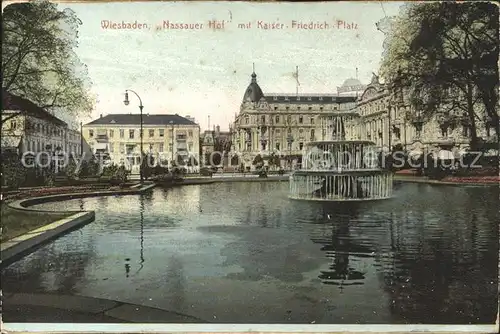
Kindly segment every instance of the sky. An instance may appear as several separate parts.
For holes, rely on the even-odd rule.
[[[123,104],[125,89],[132,89],[139,94],[143,102],[145,113],[190,115],[196,118],[203,130],[209,126],[220,125],[221,129],[227,129],[238,111],[254,65],[258,82],[264,93],[295,93],[297,82],[293,75],[297,65],[299,69],[299,93],[336,93],[336,89],[347,79],[357,77],[364,84],[369,83],[373,72],[377,72],[381,58],[384,34],[376,29],[375,23],[387,16],[397,15],[403,3],[391,2],[261,3],[229,2],[127,2],[123,3],[60,3],[61,9],[72,8],[82,22],[79,33],[79,46],[76,51],[82,61],[87,64],[93,92],[99,98],[91,117],[95,119],[101,114],[139,112],[138,101],[133,95],[129,107]],[[103,20],[119,23],[125,22],[147,24],[148,29],[103,29]],[[204,24],[202,29],[184,30],[160,29],[164,22]],[[292,21],[307,23],[327,21],[329,29],[307,30],[292,28]],[[284,30],[262,29],[258,21],[283,23]],[[207,28],[210,20],[225,21],[223,29]],[[251,23],[251,28],[242,29],[237,25]]]

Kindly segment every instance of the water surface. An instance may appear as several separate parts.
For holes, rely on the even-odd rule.
[[[80,209],[97,211],[95,222],[61,237],[8,267],[1,273],[3,292],[34,292],[69,294],[110,299],[160,308],[190,315],[210,322],[229,323],[433,323],[478,324],[495,323],[498,292],[498,189],[433,186],[421,184],[405,184],[396,186],[394,199],[363,205],[347,212],[287,199],[288,182],[238,183],[234,182],[156,190],[146,195],[80,199],[39,205],[43,209]]]

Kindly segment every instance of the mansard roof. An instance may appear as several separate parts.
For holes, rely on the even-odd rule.
[[[199,126],[196,123],[184,117],[178,115],[166,114],[143,114],[143,125],[194,125]],[[85,125],[103,125],[107,124],[120,125],[140,125],[140,114],[108,114],[97,119]]]
[[[2,111],[16,111],[28,116],[34,117],[40,119],[46,120],[57,125],[67,126],[67,123],[58,118],[39,106],[27,99],[14,94],[10,93],[3,89],[2,90]]]
[[[356,96],[343,96],[335,94],[277,94],[279,93],[273,94],[272,93],[265,96],[266,102],[270,104],[305,104],[303,105],[312,104],[321,104],[344,103],[355,102],[357,98]]]

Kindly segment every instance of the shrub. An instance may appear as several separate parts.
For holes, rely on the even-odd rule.
[[[210,169],[206,167],[204,167],[200,169],[200,175],[205,176],[211,176],[213,175],[213,171]]]

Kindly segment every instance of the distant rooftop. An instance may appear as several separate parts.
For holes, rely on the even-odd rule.
[[[192,125],[199,126],[194,122],[184,117],[178,115],[166,114],[143,114],[143,125]],[[102,116],[91,122],[85,125],[103,125],[107,124],[124,125],[140,125],[140,114],[107,114],[109,115]]]
[[[298,94],[300,95],[293,94],[273,93],[269,93],[264,97],[268,103],[283,103],[306,104],[318,104],[341,103],[347,103],[356,101],[356,96],[340,96],[337,94]]]
[[[22,112],[22,114],[33,117],[46,120],[55,124],[60,125],[66,126],[67,123],[58,118],[29,100],[19,96],[10,93],[3,89],[2,90],[2,110],[7,111],[15,111]]]

